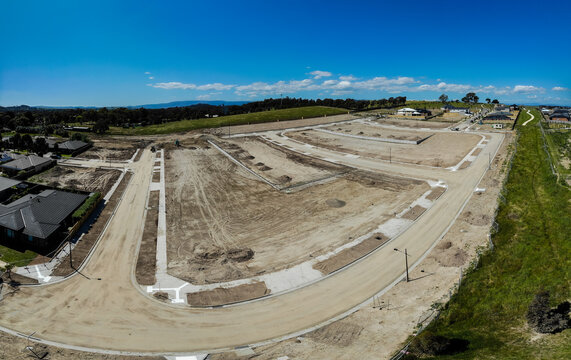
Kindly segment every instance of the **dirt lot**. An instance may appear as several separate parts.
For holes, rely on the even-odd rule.
[[[314,130],[288,132],[287,137],[315,146],[372,158],[395,161],[414,164],[441,167],[448,167],[456,165],[481,139],[480,135],[438,132],[418,145],[399,144],[375,141],[370,141],[335,135]]]
[[[140,246],[139,255],[136,267],[136,278],[138,283],[142,285],[154,285],[156,281],[155,277],[156,267],[156,250],[157,238],[159,197],[160,193],[159,191],[152,191],[149,195],[147,211],[144,230]]]
[[[230,289],[222,288],[218,288],[211,290],[187,294],[187,301],[189,305],[196,306],[215,306],[229,304],[241,301],[245,301],[261,297],[270,293],[264,282],[256,282],[249,284],[245,284],[234,287]]]
[[[402,127],[420,128],[420,129],[424,128],[433,129],[441,129],[449,127],[451,123],[446,123],[434,121],[407,120],[395,118],[385,118],[381,119],[372,120],[384,125],[392,125]]]
[[[500,185],[505,173],[503,165],[507,155],[507,147],[513,136],[504,141],[490,171],[484,177],[478,187],[487,188],[486,192],[474,194],[462,214],[427,258],[414,270],[410,273],[411,283],[401,282],[375,301],[376,308],[371,304],[341,320],[300,337],[252,349],[255,354],[245,355],[233,352],[210,355],[212,360],[241,359],[274,359],[286,356],[292,359],[323,359],[327,358],[344,359],[387,359],[399,349],[408,336],[414,333],[419,320],[431,314],[431,304],[442,303],[448,299],[449,289],[458,282],[460,267],[465,268],[476,255],[477,248],[488,244],[487,235],[495,208]]]
[[[352,172],[339,179],[316,185],[291,193],[285,193],[275,190],[232,162],[215,149],[202,147],[193,150],[187,149],[166,151],[167,244],[168,272],[172,275],[196,284],[201,284],[239,279],[286,268],[332,250],[372,230],[408,205],[430,188],[425,182],[362,172]],[[282,171],[278,161],[271,166],[278,171]]]
[[[385,128],[373,125],[365,124],[358,122],[352,122],[321,128],[326,130],[344,134],[378,138],[385,138],[399,140],[420,141],[434,134],[429,132],[394,130],[396,129]]]
[[[282,188],[299,185],[313,181],[329,178],[340,173],[345,170],[342,166],[329,165],[324,161],[320,167],[312,166],[302,159],[299,155],[284,151],[284,149],[271,144],[256,137],[248,137],[246,138],[238,138],[227,141],[221,140],[217,141],[217,144],[239,161],[257,174],[274,184]]]
[[[58,165],[33,177],[31,181],[40,183],[59,188],[67,188],[93,192],[99,192],[104,195],[108,192],[115,183],[121,174],[121,170],[114,170],[65,166]]]
[[[105,160],[119,160],[123,161],[131,159],[135,153],[137,149],[141,149],[147,146],[147,141],[131,141],[111,139],[102,139],[100,140],[94,140],[94,145],[87,151],[79,155],[78,158]]]

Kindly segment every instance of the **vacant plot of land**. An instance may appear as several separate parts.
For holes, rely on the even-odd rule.
[[[123,161],[131,159],[135,153],[137,149],[142,149],[148,144],[143,141],[126,141],[110,139],[106,139],[104,140],[95,140],[92,148],[77,156],[81,158],[96,159],[105,161],[109,160],[114,161]]]
[[[152,191],[149,195],[147,211],[145,222],[145,226],[140,247],[138,259],[136,267],[136,278],[138,283],[142,285],[154,285],[156,281],[155,279],[156,265],[156,248],[157,238],[159,197],[160,193],[159,191]]]
[[[398,140],[419,141],[433,135],[433,133],[416,131],[406,131],[380,127],[375,125],[357,122],[352,122],[321,128],[327,130],[342,134],[377,138],[381,138]]]
[[[114,170],[65,166],[58,165],[44,172],[37,175],[30,179],[31,181],[59,188],[66,188],[92,192],[99,192],[105,195],[115,183],[121,174],[121,170]]]
[[[201,148],[193,150],[175,150],[167,152],[166,158],[167,222],[167,242],[168,270],[170,274],[196,284],[226,281],[249,277],[266,272],[277,271],[305,261],[334,249],[374,229],[398,212],[408,207],[412,201],[430,188],[424,182],[361,172],[353,172],[340,179],[310,187],[288,194],[275,190],[250,174],[214,149]],[[280,164],[276,162],[274,166],[278,170]]]
[[[256,173],[274,184],[284,187],[292,186],[309,182],[330,177],[341,172],[342,167],[338,166],[329,166],[330,169],[317,167],[304,163],[299,156],[287,152],[282,148],[274,146],[267,142],[263,141],[256,137],[249,137],[247,138],[238,138],[227,141],[218,141],[217,143],[226,151],[243,164]],[[324,167],[328,164],[324,162]]]
[[[302,142],[316,146],[366,157],[395,161],[414,164],[441,167],[452,167],[462,160],[465,156],[478,142],[482,137],[478,135],[439,132],[417,145],[407,144],[400,144],[365,140],[331,134],[313,130],[288,132],[287,136]]]
[[[230,288],[218,288],[211,290],[194,293],[187,293],[187,301],[190,306],[215,306],[229,304],[242,301],[245,301],[261,297],[270,293],[270,291],[266,286],[264,282],[257,282],[249,284],[245,284]]]
[[[372,121],[385,125],[392,125],[401,127],[420,128],[437,129],[441,129],[449,127],[451,123],[447,123],[432,121],[408,120],[393,118],[384,118],[382,119],[377,119]]]

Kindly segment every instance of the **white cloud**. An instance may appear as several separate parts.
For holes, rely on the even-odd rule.
[[[152,74],[150,73],[152,72],[147,71],[143,74],[148,75]]]
[[[149,76],[148,79],[153,80],[154,78],[154,76]]]
[[[317,70],[310,72],[310,75],[312,75],[314,79],[319,79],[323,77],[328,77],[332,76],[332,73],[327,71],[324,71]]]
[[[164,82],[160,83],[155,83],[150,86],[157,88],[170,90],[174,89],[193,90],[200,90],[204,91],[215,90],[221,91],[222,90],[228,90],[236,86],[234,85],[229,85],[218,83],[199,85],[194,84],[190,83],[172,82]]]
[[[349,76],[339,76],[339,78],[340,80],[351,81],[357,80],[357,78],[352,75],[347,75]]]
[[[544,92],[545,89],[544,88],[528,85],[516,85],[515,87],[514,85],[513,92],[516,93],[525,93],[540,92]]]
[[[567,88],[559,86],[556,86],[551,89],[553,91],[569,91],[569,88]]]

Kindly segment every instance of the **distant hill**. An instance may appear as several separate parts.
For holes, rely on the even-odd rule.
[[[202,100],[189,100],[187,101],[177,101],[165,103],[147,104],[131,106],[108,106],[107,109],[112,109],[120,107],[124,107],[130,109],[144,108],[149,109],[158,109],[176,107],[182,107],[191,106],[199,104],[216,105],[242,105],[250,101],[226,101],[218,100],[214,101]],[[0,111],[23,111],[41,109],[97,109],[103,107],[87,106],[41,106],[43,105],[36,106],[20,105],[18,106],[0,107]]]

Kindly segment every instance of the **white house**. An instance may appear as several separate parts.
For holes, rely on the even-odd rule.
[[[402,108],[397,111],[397,115],[408,116],[418,116],[422,115],[422,113],[414,109],[410,108]]]

